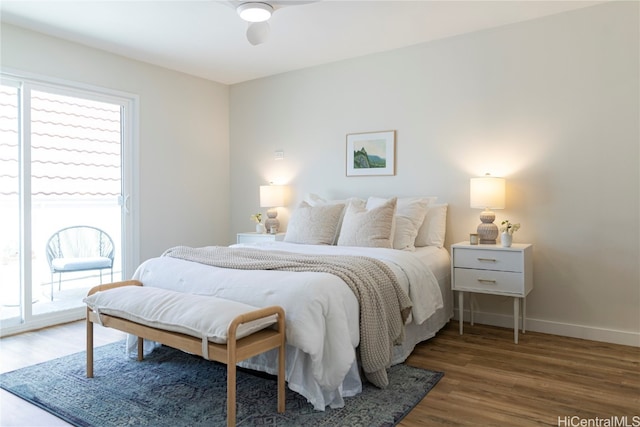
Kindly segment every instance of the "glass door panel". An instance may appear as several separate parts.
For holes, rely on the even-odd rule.
[[[19,179],[20,173],[19,159],[20,155],[19,120],[18,114],[19,98],[19,86],[11,86],[3,83],[0,87],[0,321],[3,325],[20,323],[22,310],[20,266],[20,208],[19,197],[20,183]]]
[[[130,141],[131,101],[101,94],[21,81],[3,75],[0,84],[0,336],[80,318],[84,315],[83,299],[88,289],[96,285],[122,279],[126,256],[123,249],[123,239],[130,239],[129,216],[124,213],[122,201],[131,188],[125,184],[123,146]],[[114,259],[110,266],[83,268],[94,262],[102,262]],[[70,228],[74,231],[61,234],[57,232]]]
[[[80,307],[88,289],[103,282],[121,279],[121,207],[119,203],[121,192],[121,105],[35,90],[31,94],[31,216],[33,303],[33,315]],[[103,238],[113,241],[114,251],[113,267],[106,269],[90,269],[92,260],[107,254],[100,253]],[[60,234],[55,234],[70,227],[75,227]],[[95,229],[100,230],[106,234],[97,233]]]

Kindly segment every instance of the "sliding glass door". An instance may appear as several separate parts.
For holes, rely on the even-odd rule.
[[[0,301],[0,318],[4,323],[6,318],[12,320],[17,318],[22,307],[20,234],[21,215],[20,206],[20,122],[20,87],[16,84],[11,86],[8,82],[0,86]]]
[[[131,264],[131,250],[124,250],[131,239],[131,216],[126,202],[130,194],[127,147],[130,143],[131,101],[90,91],[4,78],[0,87],[0,316],[3,334],[30,329],[82,317],[84,310],[82,300],[89,288],[98,284],[121,279],[130,274],[125,267]]]

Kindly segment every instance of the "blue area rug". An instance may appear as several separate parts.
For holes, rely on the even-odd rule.
[[[120,342],[96,348],[94,354],[94,379],[86,378],[86,354],[82,352],[0,375],[0,387],[76,426],[143,426],[164,427],[199,426],[226,426],[226,366],[166,347],[159,348],[141,362],[124,357],[124,343]],[[420,401],[444,374],[401,365],[390,368],[388,389],[379,389],[366,382],[361,395],[346,399],[345,408],[315,411],[305,398],[287,388],[285,414],[277,414],[277,394],[275,377],[239,369],[237,377],[237,426],[327,426],[394,426]]]

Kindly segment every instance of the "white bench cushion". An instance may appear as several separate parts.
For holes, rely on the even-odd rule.
[[[111,259],[106,257],[87,257],[83,258],[57,258],[52,260],[52,266],[57,270],[72,271],[76,271],[93,269],[110,268],[112,263]]]
[[[97,314],[107,314],[159,329],[182,333],[223,345],[227,341],[227,329],[232,320],[239,315],[258,309],[257,307],[234,301],[211,296],[197,295],[144,286],[126,286],[95,293],[82,300]],[[244,337],[273,324],[277,321],[277,315],[267,317],[243,324],[238,327],[236,334],[237,339]]]

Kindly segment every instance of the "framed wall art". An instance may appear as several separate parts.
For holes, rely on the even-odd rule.
[[[346,151],[346,176],[376,176],[395,175],[395,131],[383,131],[377,132],[347,134]]]

